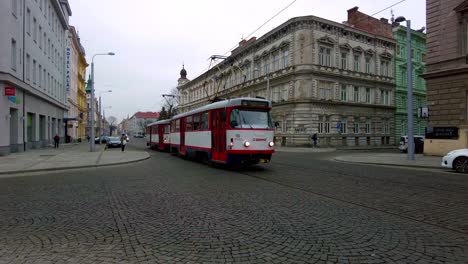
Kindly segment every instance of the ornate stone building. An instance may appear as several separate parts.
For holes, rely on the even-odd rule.
[[[319,145],[342,146],[356,146],[394,144],[394,94],[395,90],[394,73],[394,60],[395,42],[392,37],[392,29],[388,21],[375,19],[359,12],[357,7],[348,11],[348,21],[342,24],[313,16],[297,17],[289,20],[258,39],[243,40],[227,59],[191,81],[186,78],[187,73],[184,69],[179,80],[179,112],[184,112],[206,104],[215,97],[265,97],[273,101],[272,115],[275,121],[277,145],[307,145],[311,143],[310,133],[318,133]],[[378,32],[367,31],[366,26],[373,29],[377,26]],[[364,25],[363,30],[357,29]]]

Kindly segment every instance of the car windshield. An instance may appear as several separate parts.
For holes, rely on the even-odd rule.
[[[249,109],[235,109],[231,111],[230,122],[231,128],[259,128],[261,129],[272,128],[272,119],[269,111],[265,110]]]
[[[109,137],[108,140],[111,141],[118,141],[121,139],[117,137]]]

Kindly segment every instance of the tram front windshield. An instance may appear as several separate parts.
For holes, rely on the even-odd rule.
[[[232,109],[230,117],[230,124],[231,128],[242,128],[265,129],[272,129],[272,120],[270,112],[268,110],[248,109]]]

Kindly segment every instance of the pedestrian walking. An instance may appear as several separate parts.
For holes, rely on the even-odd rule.
[[[53,139],[54,141],[54,148],[59,148],[59,144],[60,138],[58,135],[59,134],[56,134]]]
[[[120,138],[121,144],[121,151],[124,152],[125,148],[125,146],[127,142],[126,138],[127,138],[125,134],[122,134]]]
[[[314,133],[311,137],[313,141],[313,145],[315,149],[317,146],[317,142],[318,138],[317,133]]]
[[[88,134],[87,139],[88,143],[90,140],[90,136]]]

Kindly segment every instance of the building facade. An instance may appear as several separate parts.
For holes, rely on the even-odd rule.
[[[427,101],[429,113],[428,126],[424,148],[425,154],[434,155],[444,155],[453,149],[468,148],[468,66],[467,62],[468,48],[468,0],[426,0],[427,26],[427,72],[425,76],[427,88]]]
[[[78,120],[80,111],[78,105],[78,56],[80,48],[78,43],[78,39],[77,34],[74,27],[70,25],[68,35],[68,43],[66,51],[66,88],[68,99],[68,112],[66,117],[66,125],[65,134],[67,138],[67,141],[78,139],[79,122]]]
[[[0,64],[0,135],[0,155],[46,146],[50,143],[55,134],[64,137],[63,118],[67,108],[67,99],[65,87],[65,52],[67,40],[68,17],[72,14],[67,0],[20,1],[14,0],[0,1]]]
[[[155,122],[159,119],[160,113],[158,112],[137,112],[132,116],[128,119],[128,123],[126,124],[127,128],[126,132],[131,136],[138,135],[136,134],[140,133],[144,134],[146,125],[150,123]]]
[[[422,107],[426,107],[426,87],[423,75],[426,71],[426,35],[421,31],[411,30],[412,59],[413,79],[413,111],[414,115],[413,120],[413,134],[424,136],[427,125],[427,118],[423,117],[421,113]],[[395,57],[395,80],[396,84],[395,103],[396,107],[395,120],[395,137],[397,140],[402,136],[407,135],[407,100],[408,96],[407,59],[407,32],[406,27],[400,26],[393,27],[393,35],[397,43]]]
[[[275,122],[277,144],[286,145],[307,145],[311,143],[310,134],[318,133],[319,145],[340,146],[360,146],[394,144],[394,98],[395,86],[393,69],[394,62],[395,42],[392,37],[392,29],[388,21],[375,19],[359,12],[357,7],[348,11],[348,21],[343,24],[312,16],[292,18],[260,38],[240,41],[238,48],[234,49],[230,57],[191,81],[187,79],[185,68],[181,73],[178,86],[179,100],[179,111],[184,112],[206,104],[215,97],[254,97],[259,96],[271,99],[273,103],[272,115]],[[368,22],[362,24],[363,19]]]

